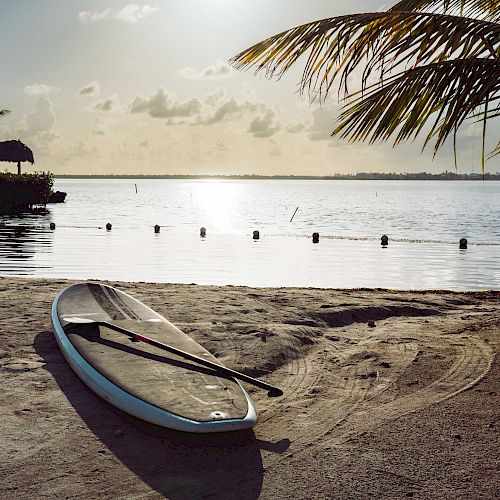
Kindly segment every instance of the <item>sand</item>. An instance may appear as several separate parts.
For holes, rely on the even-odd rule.
[[[261,415],[254,431],[202,436],[159,429],[120,412],[96,396],[76,377],[63,358],[51,332],[50,305],[56,293],[71,281],[63,280],[0,278],[0,355],[1,395],[0,498],[235,498],[492,498],[499,494],[498,402],[500,369],[496,356],[500,329],[500,292],[461,293],[443,292],[403,292],[379,290],[265,289],[136,283],[111,283],[150,305],[196,339],[230,367],[260,377],[285,389],[283,398],[267,398],[265,391],[250,389]]]

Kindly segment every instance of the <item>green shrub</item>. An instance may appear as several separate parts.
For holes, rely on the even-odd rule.
[[[0,174],[0,207],[3,211],[11,209],[16,210],[24,208],[28,208],[34,205],[47,203],[52,190],[54,179],[52,173],[36,172],[32,174],[14,174],[6,171]]]

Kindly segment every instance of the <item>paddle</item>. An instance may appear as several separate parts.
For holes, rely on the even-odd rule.
[[[72,324],[93,324],[106,327],[113,330],[126,335],[135,340],[144,342],[179,356],[213,369],[222,374],[236,378],[254,385],[261,388],[268,390],[268,397],[277,397],[283,395],[283,390],[237,371],[230,369],[216,363],[204,359],[163,343],[140,334],[105,321],[95,320],[89,318],[73,317],[66,317],[62,320]]]

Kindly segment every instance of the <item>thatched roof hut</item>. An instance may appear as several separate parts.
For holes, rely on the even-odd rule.
[[[21,174],[21,170],[20,163],[27,161],[33,164],[34,160],[33,154],[30,148],[28,148],[25,144],[18,140],[12,140],[0,142],[0,161],[4,161],[13,162],[18,164],[18,174]]]

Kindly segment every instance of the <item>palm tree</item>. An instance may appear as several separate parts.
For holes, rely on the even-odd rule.
[[[451,133],[453,137],[456,164],[456,132],[467,118],[482,122],[483,132],[482,166],[484,175],[486,122],[500,114],[500,0],[402,0],[386,11],[345,15],[312,22],[277,34],[243,51],[231,59],[231,63],[238,68],[254,67],[257,72],[264,70],[267,77],[280,77],[290,69],[302,55],[308,53],[300,84],[300,93],[307,91],[313,99],[324,100],[335,82],[339,84],[338,94],[345,104],[331,134],[354,141],[386,141],[392,138],[395,145],[424,133],[425,137],[423,147],[434,140],[434,156]],[[353,94],[349,93],[349,76],[362,68],[361,88]],[[500,154],[500,141],[489,156]]]

